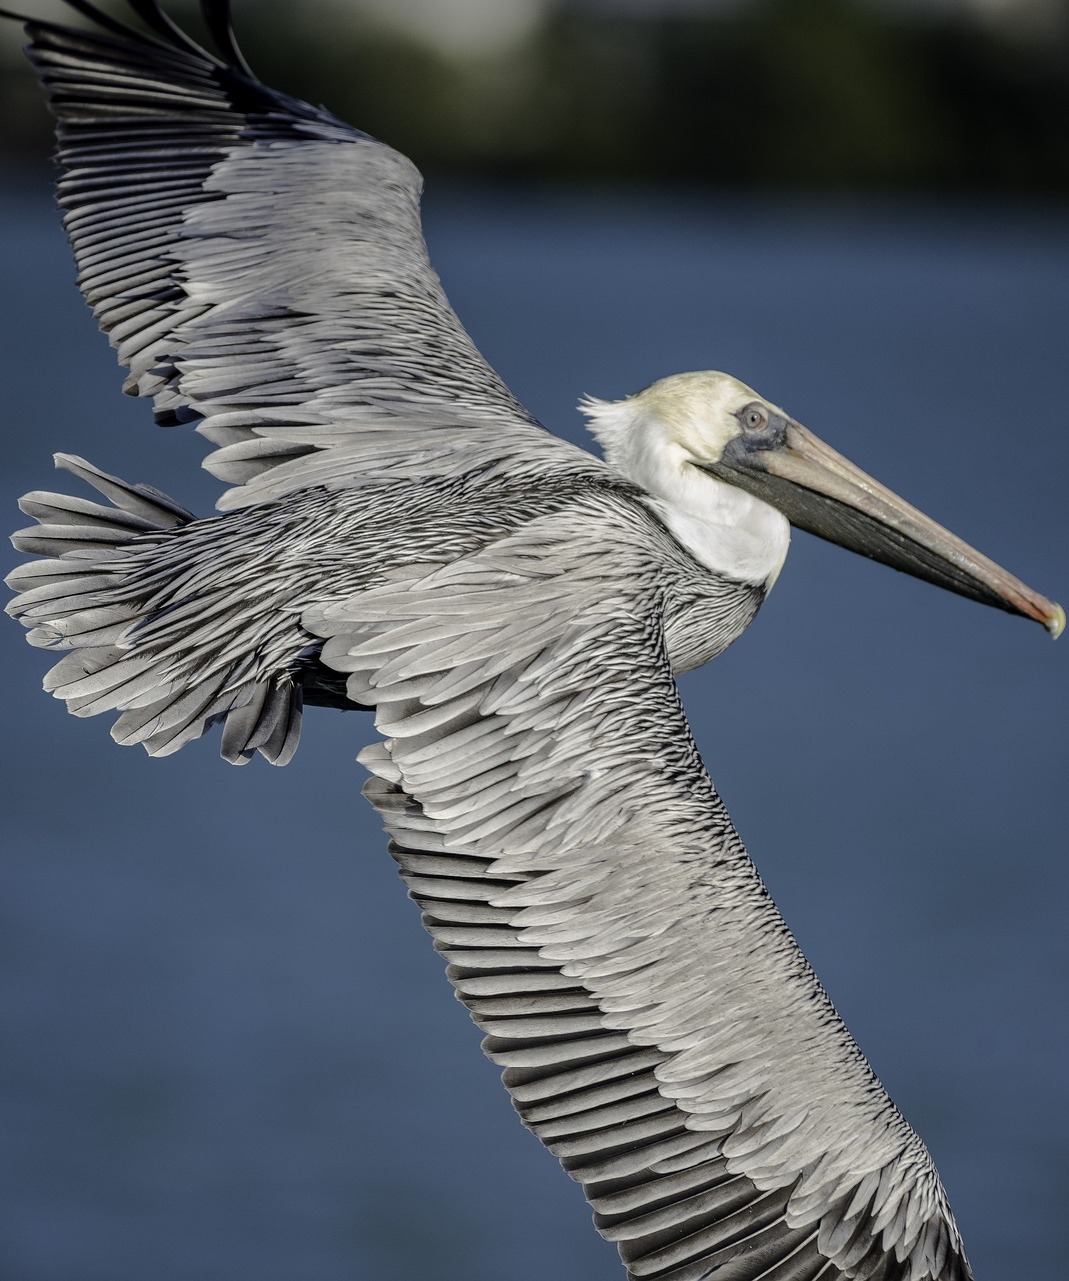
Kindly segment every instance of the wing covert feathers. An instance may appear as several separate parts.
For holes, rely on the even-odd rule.
[[[591,515],[615,502],[634,502],[630,487],[596,469],[544,477],[538,486],[475,475],[338,489],[314,488],[201,521],[155,490],[119,480],[78,459],[57,454],[57,463],[102,493],[111,505],[61,494],[37,492],[24,496],[21,508],[39,523],[13,536],[16,547],[47,559],[18,567],[7,581],[19,594],[7,610],[30,629],[29,641],[39,647],[70,651],[46,678],[46,686],[78,716],[119,710],[112,735],[122,744],[140,743],[152,754],[169,754],[222,721],[222,755],[241,765],[256,751],[278,765],[289,761],[298,743],[304,701],[352,709],[343,677],[317,661],[321,640],[301,624],[301,611],[315,604],[346,599],[394,576],[421,572],[484,547],[518,526],[580,501]],[[480,652],[477,637],[464,643],[469,661]]]
[[[589,456],[542,431],[479,354],[456,317],[428,260],[419,216],[420,175],[405,157],[321,110],[271,90],[250,75],[230,35],[228,5],[204,3],[205,17],[223,52],[221,59],[196,46],[153,2],[130,4],[154,29],[144,34],[105,17],[92,4],[67,0],[97,31],[26,19],[29,49],[57,119],[60,200],[78,265],[80,287],[128,372],[126,391],[153,399],[158,420],[166,426],[201,419],[199,430],[218,448],[205,465],[233,487],[219,502],[226,510],[306,487],[465,471],[477,465],[566,465]]]
[[[325,638],[323,661],[348,675],[350,697],[371,705],[386,740],[361,756],[374,776],[365,791],[384,819],[396,857],[460,997],[469,1007],[525,1121],[585,1188],[602,1234],[617,1242],[631,1278],[690,1281],[703,1277],[800,1281],[844,1277],[867,1281],[966,1281],[971,1275],[937,1175],[923,1146],[886,1096],[799,952],[739,841],[697,756],[672,681],[661,628],[663,565],[642,555],[632,530],[598,532],[566,510],[462,560],[305,613],[303,624]]]

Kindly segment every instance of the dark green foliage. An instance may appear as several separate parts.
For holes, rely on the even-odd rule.
[[[1069,25],[1046,34],[984,26],[963,16],[909,20],[896,10],[850,0],[759,0],[719,16],[637,17],[625,10],[559,3],[542,26],[518,46],[460,59],[354,11],[276,0],[238,7],[236,27],[251,64],[266,81],[330,109],[410,155],[425,170],[473,176],[683,181],[737,186],[845,190],[913,189],[1055,195],[1069,191]],[[9,55],[0,69],[0,150],[29,156],[47,150],[50,131],[30,79]],[[189,1],[170,6],[186,22]]]

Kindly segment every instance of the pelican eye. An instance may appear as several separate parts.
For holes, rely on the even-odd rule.
[[[763,406],[752,404],[745,407],[738,415],[744,429],[751,431],[761,431],[769,424],[769,415]]]

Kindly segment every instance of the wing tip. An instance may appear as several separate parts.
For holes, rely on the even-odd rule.
[[[237,41],[233,25],[231,0],[201,0],[201,10],[205,23],[217,46],[224,56],[230,69],[239,73],[254,81],[260,82],[249,65]]]
[[[71,9],[111,36],[140,43],[161,44],[207,61],[219,71],[223,71],[257,85],[263,84],[252,70],[237,41],[234,30],[230,0],[200,0],[200,10],[206,27],[221,56],[216,55],[192,38],[166,11],[157,0],[126,0],[127,7],[144,23],[149,31],[143,31],[107,13],[89,0],[61,0]],[[76,32],[62,23],[0,6],[0,18],[17,22],[26,27],[32,40],[36,40],[36,33],[50,33],[54,35],[72,35]]]

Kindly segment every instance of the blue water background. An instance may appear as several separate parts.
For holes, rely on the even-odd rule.
[[[225,766],[213,738],[162,762],[111,744],[103,718],[79,722],[38,689],[47,659],[3,627],[3,891],[0,897],[0,1275],[13,1281],[412,1281],[618,1280],[616,1252],[596,1238],[579,1191],[518,1123],[398,879],[352,760],[369,733],[364,717],[312,710],[298,756],[288,769]],[[1037,626],[950,596],[799,534],[780,583],[748,635],[713,666],[683,681],[685,702],[708,766],[783,913],[880,1077],[936,1156],[981,1281],[1061,1276],[1069,1185],[1069,862],[1067,852],[1069,638],[1056,647]],[[435,194],[427,206],[432,251],[453,301],[482,349],[524,401],[557,432],[583,439],[574,404],[581,391],[616,398],[672,371],[719,366],[750,382],[872,473],[1051,596],[1069,598],[1069,216],[1012,209],[461,189]],[[76,295],[65,242],[40,181],[8,181],[0,200],[0,509],[13,527],[17,494],[53,484],[49,452],[64,448],[207,512],[218,485],[198,468],[203,442],[189,430],[154,430],[146,406],[121,398],[116,364]]]

